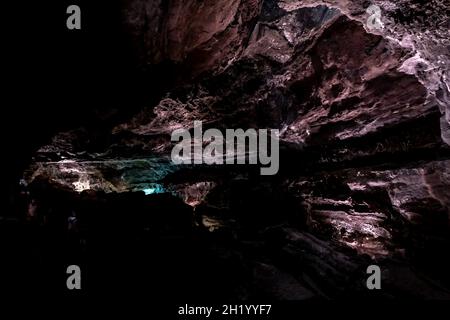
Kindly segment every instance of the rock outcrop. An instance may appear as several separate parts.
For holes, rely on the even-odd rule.
[[[50,143],[38,149],[24,177],[30,190],[41,190],[42,186],[63,191],[79,200],[89,194],[103,204],[103,197],[124,196],[129,192],[153,194],[164,193],[182,199],[186,206],[178,204],[193,221],[183,223],[182,238],[191,227],[213,244],[204,250],[215,258],[213,266],[227,260],[244,281],[226,287],[227,293],[243,298],[264,296],[281,299],[309,299],[314,297],[369,296],[364,284],[366,266],[375,263],[383,265],[386,284],[381,297],[449,298],[450,279],[444,271],[450,246],[450,47],[450,4],[445,1],[311,1],[283,0],[159,1],[133,0],[123,6],[124,27],[132,39],[142,68],[169,63],[177,68],[175,84],[156,104],[149,104],[128,118],[119,120],[104,128],[100,138],[84,128],[78,128],[57,134]],[[280,173],[273,177],[261,177],[247,166],[175,166],[170,160],[172,130],[182,128],[191,129],[195,120],[203,121],[206,128],[271,128],[280,130],[281,156]],[[383,29],[369,29],[366,8],[371,4],[381,7]],[[129,230],[142,230],[151,226],[136,224]],[[34,197],[46,206],[51,202],[40,200],[40,191]],[[129,220],[127,211],[118,219]],[[207,273],[215,279],[221,276]]]

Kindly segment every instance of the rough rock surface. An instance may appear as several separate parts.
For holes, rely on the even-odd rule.
[[[26,183],[40,191],[42,185],[62,190],[77,197],[86,197],[87,193],[122,192],[171,193],[188,205],[194,226],[206,232],[206,237],[225,239],[234,247],[210,247],[206,250],[220,261],[227,260],[246,280],[232,288],[232,294],[243,298],[261,295],[281,299],[370,295],[364,287],[365,268],[375,262],[384,266],[386,285],[381,297],[449,298],[450,279],[445,272],[450,244],[450,74],[450,3],[446,1],[307,1],[285,0],[157,1],[133,0],[123,6],[124,24],[133,40],[143,68],[169,61],[179,68],[177,86],[165,93],[156,104],[147,106],[126,120],[117,121],[105,130],[106,142],[82,128],[60,133],[37,151],[25,176]],[[246,167],[177,167],[170,163],[170,133],[177,128],[192,128],[193,120],[202,120],[208,128],[280,128],[281,154],[280,172],[276,177],[262,178]],[[367,27],[369,4],[380,5],[384,29],[375,31]]]

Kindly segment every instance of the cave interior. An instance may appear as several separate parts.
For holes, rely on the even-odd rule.
[[[19,292],[93,295],[100,294],[156,294],[160,299],[240,300],[263,299],[276,300],[357,299],[450,299],[450,36],[450,2],[443,0],[350,1],[278,0],[150,0],[108,1],[80,1],[83,27],[80,31],[66,30],[64,13],[69,1],[28,4],[30,9],[12,8],[10,18],[27,22],[11,24],[16,32],[11,37],[11,100],[2,111],[5,124],[2,128],[3,163],[2,208],[0,215],[0,246],[3,258],[2,287]],[[280,130],[280,163],[277,175],[261,176],[256,165],[174,165],[170,160],[173,128],[191,129],[195,120],[210,128],[272,128]],[[66,291],[66,266],[79,265],[83,271],[83,291],[75,293]],[[382,9],[383,29],[368,29],[366,8],[373,3]],[[378,265],[382,271],[382,290],[367,290],[367,266]]]

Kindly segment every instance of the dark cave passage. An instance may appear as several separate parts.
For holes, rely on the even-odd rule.
[[[77,296],[157,296],[162,300],[223,301],[361,299],[450,299],[450,229],[450,148],[448,144],[449,72],[448,6],[437,0],[426,7],[433,19],[423,22],[424,9],[410,5],[417,1],[373,1],[383,9],[384,30],[372,31],[367,26],[366,2],[248,0],[194,1],[133,0],[127,1],[79,1],[85,15],[80,33],[71,33],[50,17],[38,29],[18,28],[18,33],[29,42],[15,41],[20,62],[12,78],[14,102],[3,112],[10,125],[1,133],[6,152],[0,232],[3,275],[1,287],[18,294]],[[170,158],[175,142],[170,138],[175,129],[195,130],[193,121],[201,121],[206,129],[276,129],[279,133],[279,171],[273,176],[262,176],[257,165],[176,165]],[[68,291],[66,267],[77,264],[82,269],[82,291]],[[367,290],[367,266],[381,266],[383,290]],[[33,7],[34,11],[54,17],[67,6],[66,2]],[[211,140],[202,141],[202,147],[210,146]]]

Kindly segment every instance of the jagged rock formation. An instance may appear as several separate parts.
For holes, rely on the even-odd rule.
[[[384,30],[371,30],[366,26],[368,1],[225,0],[221,1],[158,1],[132,0],[123,7],[124,25],[133,41],[142,68],[170,62],[178,70],[174,87],[163,95],[156,104],[149,105],[127,119],[117,121],[105,129],[106,143],[82,128],[60,133],[38,150],[24,178],[38,197],[44,194],[40,188],[62,189],[82,203],[88,195],[103,199],[104,193],[119,192],[171,193],[188,205],[183,208],[194,226],[211,237],[220,237],[237,244],[232,247],[208,248],[207,252],[221,261],[227,259],[247,283],[237,283],[230,293],[243,298],[261,295],[280,299],[368,295],[363,282],[366,266],[375,262],[384,266],[387,286],[381,297],[399,296],[449,298],[450,278],[442,272],[450,243],[450,89],[450,40],[449,36],[450,4],[445,1],[372,1],[382,9]],[[217,128],[280,128],[281,154],[280,173],[275,177],[261,178],[249,167],[177,167],[170,162],[170,133],[176,128],[192,128],[193,120],[202,120],[205,126]],[[441,265],[436,273],[427,262]],[[39,200],[51,207],[51,200]],[[129,230],[140,230],[139,224]],[[188,230],[187,223],[180,229]]]

